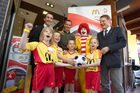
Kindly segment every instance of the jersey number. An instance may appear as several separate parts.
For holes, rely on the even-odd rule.
[[[51,54],[47,53],[45,53],[46,61],[53,61]]]

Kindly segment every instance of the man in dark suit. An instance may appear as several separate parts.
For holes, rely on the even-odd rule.
[[[112,27],[110,26],[111,22],[110,17],[107,15],[102,15],[100,18],[100,24],[103,29],[104,30],[99,33],[98,33],[97,37],[99,41],[99,48],[103,54],[101,62],[101,81],[103,88],[104,93],[111,93],[110,84],[110,75],[111,77],[113,88],[114,93],[123,93],[122,78],[122,67],[121,52],[121,48],[125,47],[126,45],[126,41],[124,33],[124,30],[120,27]]]
[[[53,29],[51,26],[51,25],[53,21],[53,15],[51,13],[47,13],[44,19],[44,24],[41,26],[39,26],[35,28],[34,27],[29,36],[29,42],[31,42],[35,41],[39,42],[39,37],[41,32],[44,27],[48,27],[52,29]],[[33,79],[34,70],[35,66],[34,61],[33,53],[31,53],[31,61],[30,65],[31,63],[31,69],[32,77]],[[31,93],[32,89],[32,80],[31,78],[30,92]]]

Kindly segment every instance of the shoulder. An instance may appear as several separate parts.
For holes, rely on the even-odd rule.
[[[40,42],[28,42],[28,44],[40,44]]]
[[[75,38],[77,39],[75,40],[78,40],[82,37],[79,36]]]
[[[57,49],[57,50],[62,52],[64,50],[62,48],[58,46]]]
[[[100,31],[100,33],[99,31],[97,35],[101,35],[99,34],[103,33],[103,31]]]
[[[96,49],[96,51],[100,58],[101,58],[102,54],[102,52],[98,49]]]
[[[120,31],[125,30],[121,27],[111,27],[112,30],[117,30],[119,31],[122,30]]]
[[[89,35],[87,39],[90,39],[95,36],[92,35]]]
[[[100,53],[101,53],[101,50],[97,49],[95,50]]]
[[[100,35],[101,37],[101,34],[104,32],[102,31],[101,31],[97,33],[97,39]]]
[[[35,31],[41,29],[41,31],[44,27],[43,24],[42,26],[38,26],[33,28],[32,31]]]
[[[64,35],[64,31],[62,30],[63,31],[57,31],[62,35]]]

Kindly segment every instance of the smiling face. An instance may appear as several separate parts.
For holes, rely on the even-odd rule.
[[[103,29],[104,30],[108,28],[110,26],[111,20],[108,19],[104,17],[101,17],[100,20],[100,24]]]
[[[45,18],[44,19],[45,24],[49,27],[52,23],[53,21],[53,15],[51,14],[47,14]]]
[[[53,31],[47,27],[43,28],[40,34],[39,40],[40,40],[41,43],[43,41],[52,43],[52,37]]]
[[[65,21],[64,26],[64,31],[68,33],[68,31],[69,33],[72,25],[72,23],[70,21]]]
[[[73,40],[69,40],[67,46],[68,49],[70,50],[74,50],[75,48],[75,41]]]
[[[81,31],[81,36],[87,36],[87,29],[86,28],[82,28]]]
[[[54,42],[58,44],[58,43],[60,40],[60,33],[56,32],[55,32],[53,36],[53,38]]]
[[[90,47],[90,49],[93,50],[97,49],[98,45],[99,45],[97,39],[96,38],[92,38],[90,41],[90,45],[89,43]]]

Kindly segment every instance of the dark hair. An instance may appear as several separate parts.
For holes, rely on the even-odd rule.
[[[44,14],[44,18],[49,14],[53,16],[53,14],[49,12],[45,15]]]
[[[64,24],[68,21],[69,23],[70,21],[72,25],[72,21],[68,19],[67,18],[64,22]]]
[[[71,40],[75,42],[75,39],[71,38],[67,41],[67,46],[70,40],[71,42]]]
[[[104,17],[108,20],[110,20],[111,19],[109,15],[103,15],[99,18],[103,18]]]

